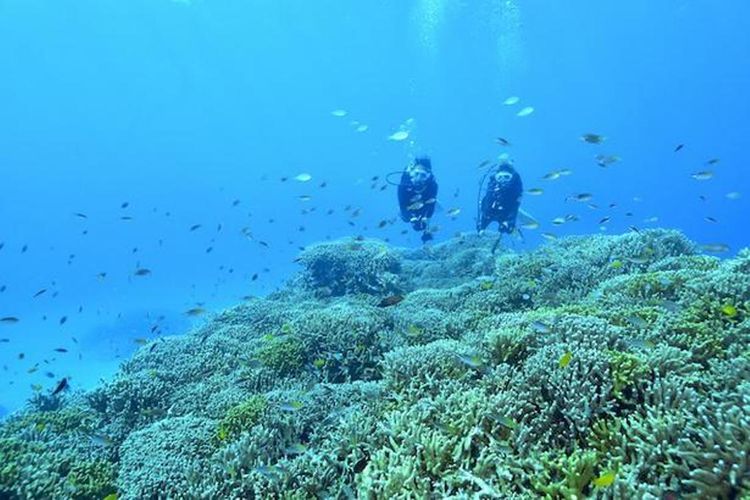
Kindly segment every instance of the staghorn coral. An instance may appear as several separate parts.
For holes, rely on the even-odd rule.
[[[183,495],[188,486],[188,472],[193,467],[204,462],[214,450],[212,442],[215,435],[216,423],[212,420],[186,416],[182,417],[167,418],[131,433],[120,448],[119,474],[117,484],[123,498],[149,498],[154,496],[179,497]]]
[[[262,364],[280,375],[286,375],[300,368],[304,361],[305,352],[301,340],[294,335],[286,335],[274,336],[270,335],[263,339],[263,344],[256,350],[255,355]]]
[[[373,240],[340,240],[333,242],[320,243],[307,247],[296,260],[304,267],[300,277],[300,283],[306,289],[314,291],[318,296],[339,296],[359,293],[377,295],[401,292],[398,273],[402,262],[400,256],[384,243]]]
[[[98,422],[91,408],[64,403],[58,410],[38,411],[30,407],[11,416],[0,429],[0,495],[4,498],[63,498],[86,499],[113,492],[117,465],[112,460],[111,450],[90,440],[88,436],[95,432]]]
[[[262,395],[255,395],[243,402],[231,408],[220,422],[216,432],[216,436],[219,441],[231,440],[237,435],[247,430],[256,424],[264,414],[268,406],[267,399]]]
[[[462,362],[459,356],[473,356],[475,352],[458,342],[449,340],[440,340],[421,346],[415,346],[397,349],[387,353],[383,361],[383,376],[386,386],[391,390],[397,392],[401,391],[414,392],[421,394],[429,393],[439,390],[444,381],[470,376],[477,371]]]
[[[304,332],[300,339],[308,360],[318,360],[317,374],[326,382],[339,382],[380,378],[377,369],[385,351],[392,349],[396,341],[395,335],[381,335],[390,329],[389,311],[363,303],[334,303],[329,306],[303,312],[290,321],[290,328],[299,332]]]
[[[649,369],[639,357],[631,353],[616,351],[609,351],[610,372],[612,376],[612,385],[613,395],[618,399],[622,399],[624,395],[623,392],[631,390],[637,383],[641,379],[649,375]]]

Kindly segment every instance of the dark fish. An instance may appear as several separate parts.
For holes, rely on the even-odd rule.
[[[87,219],[89,217],[86,214],[82,213],[74,213],[75,216],[83,219]]]
[[[62,378],[57,384],[55,388],[52,392],[52,396],[54,396],[60,393],[65,390],[69,387],[67,378]]]
[[[151,272],[149,269],[145,268],[138,268],[134,273],[135,276],[146,276],[151,274]]]
[[[25,246],[24,244],[21,250],[21,253],[26,253],[28,249],[28,245],[25,244]]]
[[[252,275],[251,280],[252,281],[256,281],[258,278],[258,274],[256,273]]]
[[[59,324],[62,325],[66,323],[67,321],[67,316],[62,316],[59,321]]]
[[[8,338],[0,338],[0,343],[9,343],[10,341],[10,339]]]
[[[10,317],[4,317],[0,318],[0,323],[10,324],[14,324],[20,321],[17,317],[8,316]]]
[[[684,148],[684,144],[679,144],[674,148],[674,152],[678,152]]]
[[[48,289],[42,289],[38,291],[38,292],[34,294],[33,298],[36,298],[44,294],[47,290]]]
[[[258,241],[258,242],[261,246],[268,247],[269,247],[269,244],[267,242],[263,241]]]
[[[133,217],[129,216],[121,216],[120,219],[124,221],[129,221],[133,220]]]
[[[60,353],[66,353],[69,351],[65,348],[55,348],[54,351]]]
[[[510,142],[506,139],[502,137],[498,137],[495,139],[495,143],[497,144],[505,147],[510,146]]]
[[[129,207],[129,202],[123,202],[121,205],[121,209],[125,209]]]
[[[607,139],[603,136],[598,134],[590,133],[586,133],[580,137],[582,141],[592,144],[601,144]]]
[[[392,295],[384,298],[378,303],[378,307],[387,307],[395,305],[403,301],[405,296],[396,294],[398,295]]]
[[[235,199],[232,203],[233,208],[234,207],[236,207],[242,202],[239,199]]]
[[[199,307],[195,307],[190,309],[185,312],[186,315],[191,316],[199,316],[205,313],[206,312],[204,308]]]
[[[198,229],[203,226],[200,224],[194,224],[196,225],[192,225],[189,230],[192,231],[194,231]]]
[[[211,253],[213,251],[213,247],[209,247],[206,249],[206,253]]]
[[[386,220],[381,220],[378,224],[378,228],[382,229],[388,225],[388,221]]]

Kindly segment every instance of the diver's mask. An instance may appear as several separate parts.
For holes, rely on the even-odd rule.
[[[429,178],[431,174],[423,165],[419,164],[413,164],[408,166],[406,172],[412,184],[419,186],[424,184]]]
[[[513,175],[512,173],[506,170],[499,170],[494,176],[495,181],[499,184],[503,185],[511,182]]]

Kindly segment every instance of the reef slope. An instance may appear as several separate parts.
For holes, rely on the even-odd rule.
[[[160,339],[139,349],[113,379],[90,392],[72,391],[58,396],[38,395],[0,427],[0,498],[102,498],[117,491],[118,498],[432,498],[454,496],[482,498],[663,498],[669,491],[679,498],[746,498],[750,491],[750,251],[724,261],[697,253],[695,245],[675,230],[653,230],[614,236],[564,238],[527,253],[490,254],[491,240],[466,235],[428,249],[403,251],[378,241],[343,240],[311,246],[298,257],[302,270],[283,290],[268,297],[250,300],[219,314],[186,335]]]

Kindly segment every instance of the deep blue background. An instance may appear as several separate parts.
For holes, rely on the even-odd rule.
[[[163,333],[183,333],[190,325],[183,312],[201,302],[210,310],[233,304],[246,294],[267,294],[291,275],[299,246],[330,237],[357,235],[389,237],[393,243],[418,246],[417,235],[401,236],[402,224],[376,229],[378,221],[396,217],[395,190],[379,191],[386,173],[401,169],[413,154],[430,153],[441,187],[438,240],[472,228],[479,162],[508,151],[529,187],[543,187],[544,196],[524,198],[524,207],[544,224],[537,232],[527,231],[525,249],[541,243],[540,231],[562,235],[600,232],[597,220],[611,215],[607,233],[618,234],[632,225],[680,228],[699,243],[727,243],[734,252],[748,244],[749,183],[746,171],[750,76],[750,3],[741,0],[629,1],[377,1],[119,0],[0,0],[0,243],[0,316],[18,316],[18,325],[0,325],[0,361],[0,404],[13,408],[31,394],[30,384],[52,386],[59,377],[70,375],[74,386],[88,386],[107,373],[158,323]],[[398,143],[385,139],[410,117],[415,119],[410,141]],[[620,155],[623,161],[606,170],[592,160],[599,153]],[[599,209],[564,200],[579,192],[591,192]],[[578,137],[589,131],[607,136],[603,146],[585,144]],[[554,181],[540,180],[546,172],[569,167],[574,174]],[[577,213],[582,220],[554,228],[551,219]],[[717,174],[711,181],[698,182],[689,174],[710,168]],[[310,183],[279,180],[303,172],[314,175]],[[363,209],[352,228],[346,205]],[[139,265],[154,271],[148,278],[132,275]],[[492,142],[499,135],[513,143],[504,150]],[[444,213],[455,206],[463,210],[454,222]],[[524,105],[536,108],[529,117],[515,116]],[[513,94],[522,99],[515,107],[502,105]],[[367,132],[356,132],[352,119],[368,125]],[[331,116],[334,109],[348,110],[346,118]],[[737,201],[725,198],[733,190],[743,195]],[[56,346],[71,349],[66,355],[52,352]],[[246,226],[256,239],[241,235]]]

